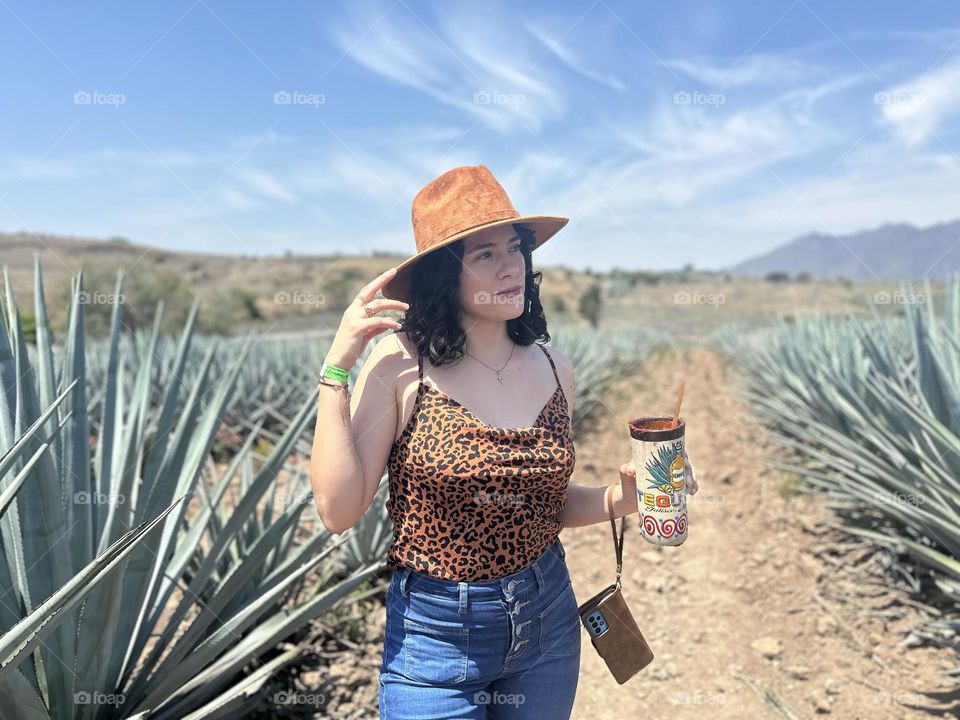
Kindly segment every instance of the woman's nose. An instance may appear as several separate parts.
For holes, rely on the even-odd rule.
[[[507,276],[515,278],[519,276],[522,265],[513,258],[507,258],[501,266],[500,275],[501,279]]]

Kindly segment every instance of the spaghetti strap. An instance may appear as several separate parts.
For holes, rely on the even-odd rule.
[[[561,385],[556,369],[554,362],[552,358],[543,345],[537,344],[546,355],[553,371],[558,387]]]
[[[414,395],[414,403],[413,408],[405,426],[399,437],[395,438],[394,445],[399,444],[408,430],[412,432],[411,428],[416,421],[421,405],[421,399],[424,393],[426,386],[423,380],[422,359],[418,351],[417,360],[418,358],[418,370],[419,380],[417,389]]]

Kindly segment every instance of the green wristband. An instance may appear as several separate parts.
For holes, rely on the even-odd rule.
[[[348,382],[349,376],[349,371],[334,365],[324,362],[321,368],[321,378],[328,377],[339,382]]]

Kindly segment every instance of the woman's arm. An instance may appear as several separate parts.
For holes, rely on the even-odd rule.
[[[398,409],[395,396],[399,353],[390,348],[399,346],[389,335],[374,346],[359,373],[355,390],[351,395],[349,405],[342,391],[324,385],[318,388],[318,408],[310,462],[310,479],[318,512],[326,528],[334,533],[342,533],[354,525],[364,513],[375,496],[396,431]]]
[[[559,516],[560,521],[564,527],[578,527],[603,522],[609,519],[608,509],[604,506],[604,498],[607,487],[589,487],[570,483],[568,486],[566,502]],[[632,492],[632,505],[630,501],[630,495],[624,498],[624,483],[614,486],[612,492],[614,511],[614,516],[618,518],[638,511],[636,491]]]

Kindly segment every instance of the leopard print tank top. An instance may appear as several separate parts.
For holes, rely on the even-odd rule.
[[[389,566],[406,566],[423,573],[453,581],[493,580],[527,567],[555,540],[563,526],[558,518],[565,502],[567,485],[575,465],[575,452],[567,403],[553,360],[543,346],[558,386],[531,427],[489,427],[456,400],[424,382],[422,357],[418,357],[419,384],[412,416],[391,449],[388,463],[389,495],[386,505],[395,533],[386,559]]]

